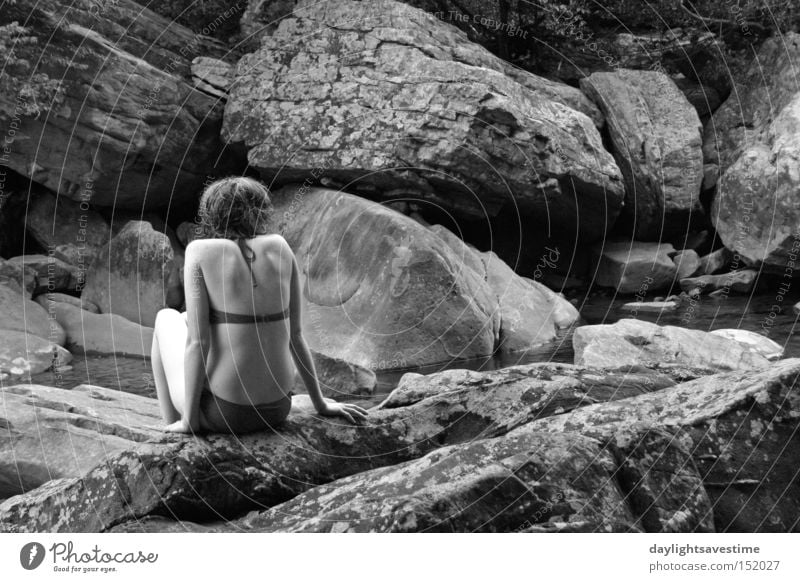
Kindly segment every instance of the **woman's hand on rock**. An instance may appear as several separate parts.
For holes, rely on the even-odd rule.
[[[352,423],[357,424],[362,421],[366,420],[368,413],[365,409],[353,404],[325,401],[325,407],[318,412],[324,416],[342,416]]]

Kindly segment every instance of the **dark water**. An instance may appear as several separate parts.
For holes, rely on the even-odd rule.
[[[781,303],[768,294],[754,297],[736,296],[717,300],[704,296],[671,312],[657,313],[639,313],[636,318],[664,325],[674,325],[707,331],[728,328],[739,328],[761,333],[784,347],[786,357],[800,357],[800,328],[797,317],[792,311],[792,307],[800,298],[787,295]],[[58,375],[48,372],[32,377],[33,382],[69,389],[80,384],[93,384],[155,398],[155,392],[149,361],[142,359],[115,357],[89,357],[75,356],[71,369]],[[571,342],[571,330],[566,330],[556,341],[528,352],[469,360],[459,360],[412,369],[379,373],[377,390],[371,399],[356,401],[364,405],[377,404],[394,388],[402,375],[409,371],[425,374],[456,368],[479,370],[491,370],[514,365],[538,362],[571,362],[573,358]],[[606,292],[580,299],[577,306],[586,324],[612,323],[620,319],[631,317],[631,313],[622,309],[623,304],[630,302],[630,297],[617,299]]]

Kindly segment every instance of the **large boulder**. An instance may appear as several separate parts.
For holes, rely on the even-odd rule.
[[[58,323],[54,315],[40,305],[29,298],[27,293],[15,286],[12,287],[0,284],[0,329],[24,332],[44,339],[55,344],[64,345],[66,336],[64,331]]]
[[[0,259],[0,286],[4,286],[10,289],[18,290],[22,296],[28,299],[32,297],[33,293],[37,286],[38,282],[38,277],[37,273],[34,269]]]
[[[42,337],[21,331],[0,329],[0,381],[9,375],[30,377],[53,368],[57,369],[69,364],[72,358],[71,354],[64,348]]]
[[[4,427],[4,437],[0,442],[0,499],[29,491],[53,479],[82,475],[115,454],[133,447],[138,443],[158,436],[162,423],[158,402],[154,399],[105,388],[83,385],[68,390],[38,385],[5,386],[1,390],[3,406],[0,410],[0,422]]]
[[[5,138],[8,164],[14,170],[58,194],[83,203],[121,207],[163,207],[193,198],[209,172],[214,170],[222,149],[219,137],[222,107],[217,98],[193,87],[190,69],[191,59],[201,53],[218,57],[225,51],[217,42],[161,17],[132,0],[120,0],[101,6],[102,18],[95,0],[20,0],[5,6],[0,14],[0,26],[9,27],[15,56],[0,76],[0,120],[16,133]]]
[[[27,230],[41,247],[56,257],[77,268],[84,274],[103,245],[107,244],[110,238],[109,228],[102,216],[85,202],[76,202],[63,195],[59,196],[41,192],[31,196],[25,217],[25,225]]]
[[[787,359],[759,371],[734,372],[701,378],[653,393],[614,402],[600,403],[530,423],[518,431],[552,431],[556,433],[574,432],[596,439],[615,449],[626,448],[640,440],[642,435],[656,430],[666,431],[669,441],[688,453],[690,458],[669,468],[675,477],[666,472],[665,477],[677,479],[681,468],[698,474],[711,502],[709,511],[717,532],[797,532],[800,518],[800,489],[797,478],[797,468],[800,463],[800,432],[797,427],[800,416],[800,359]],[[688,497],[684,517],[697,517],[699,507]],[[660,499],[656,494],[642,500],[646,507],[658,508]],[[663,466],[651,448],[650,459]]]
[[[443,227],[428,229],[410,218],[377,203],[340,192],[306,187],[285,188],[273,196],[274,211],[270,229],[285,236],[298,258],[306,302],[305,329],[311,348],[318,352],[372,369],[402,368],[493,354],[497,347],[510,351],[530,348],[555,339],[558,328],[570,324],[577,316],[565,300],[542,286],[519,278],[495,256],[483,257]]]
[[[622,319],[613,324],[591,325],[577,328],[573,334],[574,360],[577,365],[595,367],[612,367],[650,365],[669,366],[673,365],[703,368],[712,371],[741,370],[755,369],[767,366],[769,362],[756,347],[749,343],[737,341],[721,335],[673,326],[663,326],[636,319]]]
[[[98,306],[102,313],[112,313],[144,326],[153,327],[157,312],[165,307],[180,307],[183,300],[183,291],[180,271],[168,236],[153,229],[148,221],[129,221],[103,248],[87,272],[82,297]]]
[[[447,391],[398,399],[391,406],[371,411],[367,423],[356,427],[340,419],[325,419],[314,415],[308,396],[295,396],[291,414],[280,430],[240,436],[212,435],[196,438],[164,434],[110,456],[89,471],[54,480],[0,504],[0,531],[100,531],[154,514],[192,521],[239,517],[251,510],[274,506],[316,486],[353,474],[414,459],[439,447],[499,436],[530,421],[590,404],[646,392],[675,383],[662,376],[654,381],[606,371],[599,373],[570,366],[537,364],[493,371],[491,382],[479,375],[462,383],[451,380]],[[44,462],[39,455],[30,462]]]
[[[605,115],[614,155],[625,179],[626,199],[622,220],[629,226],[637,239],[655,241],[664,240],[687,230],[694,216],[702,211],[699,198],[703,175],[702,128],[697,112],[670,78],[662,72],[619,69],[614,72],[597,72],[580,81],[581,88],[600,106]]]
[[[632,241],[630,242],[604,242],[595,246],[593,250],[596,260],[592,274],[597,285],[603,287],[610,287],[623,294],[635,294],[639,297],[643,297],[656,291],[668,288],[674,283],[678,268],[670,256],[676,252],[670,243],[651,243]]]
[[[711,217],[718,234],[725,245],[751,265],[764,265],[767,269],[797,277],[796,259],[800,250],[800,235],[797,228],[800,216],[797,204],[797,192],[800,187],[800,174],[797,169],[800,152],[800,91],[793,81],[800,59],[800,34],[790,33],[765,41],[745,76],[707,126],[704,149],[707,161],[718,166],[720,175],[712,207]]]
[[[465,218],[480,219],[498,215],[503,208],[517,209],[525,216],[553,223],[597,241],[613,223],[621,208],[624,195],[621,174],[590,117],[578,110],[597,111],[578,91],[521,71],[510,73],[509,66],[478,45],[471,44],[462,32],[428,13],[391,0],[361,2],[346,0],[320,10],[313,2],[301,1],[291,17],[284,18],[273,32],[264,36],[260,48],[240,60],[225,110],[223,136],[229,144],[245,144],[249,163],[272,183],[326,180],[371,197],[413,196]]]

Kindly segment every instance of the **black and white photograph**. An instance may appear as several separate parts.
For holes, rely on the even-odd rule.
[[[123,580],[175,576],[204,580],[256,574],[349,580],[474,579],[543,576],[625,580],[800,579],[791,533],[800,533],[800,0],[0,0],[0,572],[4,581],[84,578]]]

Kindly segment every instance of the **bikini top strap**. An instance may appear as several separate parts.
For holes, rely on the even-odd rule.
[[[243,238],[237,238],[236,241],[250,272],[252,284],[253,287],[257,287],[257,283],[255,280],[252,269],[252,264],[256,258],[255,252],[251,248],[247,246]]]

